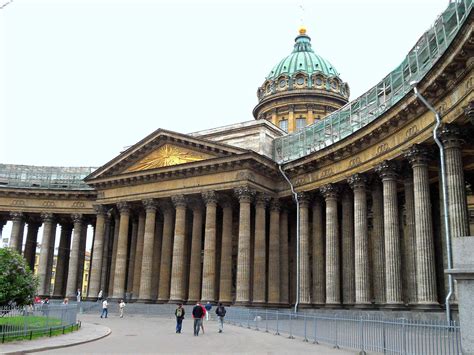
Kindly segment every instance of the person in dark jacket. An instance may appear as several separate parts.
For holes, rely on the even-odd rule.
[[[198,336],[200,330],[202,318],[204,314],[203,311],[203,309],[199,302],[194,306],[192,313],[194,321],[194,336]]]
[[[219,326],[219,333],[222,333],[223,331],[224,318],[226,313],[226,310],[222,303],[219,303],[217,308],[216,309],[216,315],[218,316]]]
[[[182,323],[185,315],[185,311],[182,305],[183,304],[178,304],[178,306],[175,311],[176,321],[176,333],[181,333],[182,327]]]

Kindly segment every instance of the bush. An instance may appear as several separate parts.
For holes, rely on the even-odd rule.
[[[25,305],[33,303],[33,299],[37,288],[37,280],[30,269],[23,257],[14,250],[7,248],[2,248],[0,251],[0,306],[15,304],[19,306]]]

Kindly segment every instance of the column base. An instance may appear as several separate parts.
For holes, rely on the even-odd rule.
[[[339,303],[326,303],[324,308],[329,309],[341,309],[342,307],[343,306]]]
[[[360,309],[373,309],[374,307],[375,306],[371,303],[358,303],[354,304],[353,308]]]
[[[401,303],[387,303],[380,306],[381,309],[387,310],[391,310],[395,311],[400,310],[406,310],[407,308],[404,303],[399,302]]]
[[[416,303],[409,306],[414,310],[427,311],[425,312],[435,311],[439,311],[441,310],[441,306],[437,303]]]

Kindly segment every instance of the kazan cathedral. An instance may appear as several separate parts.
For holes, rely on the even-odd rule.
[[[98,168],[50,167],[0,164],[0,230],[10,222],[11,234],[2,236],[4,243],[21,253],[39,277],[38,295],[52,297],[74,296],[78,288],[82,289],[88,228],[93,227],[92,245],[87,297],[95,298],[101,289],[109,298],[154,303],[210,301],[253,306],[287,307],[298,302],[302,308],[443,309],[448,287],[449,241],[474,234],[474,55],[472,1],[452,2],[420,38],[400,64],[360,97],[349,101],[350,88],[333,65],[314,50],[305,28],[300,29],[291,52],[273,67],[257,91],[258,102],[253,110],[254,120],[188,134],[158,129]],[[37,242],[39,228],[43,226],[40,246]]]

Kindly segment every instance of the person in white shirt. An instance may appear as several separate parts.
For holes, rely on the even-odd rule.
[[[98,294],[97,301],[98,302],[102,300],[103,292],[101,289]]]
[[[120,299],[119,308],[120,314],[120,318],[123,318],[124,313],[124,309],[126,305],[123,299],[121,301]]]
[[[107,318],[108,312],[108,304],[107,299],[103,299],[105,300],[102,303],[102,312],[100,318],[103,318],[105,315],[105,318]]]

